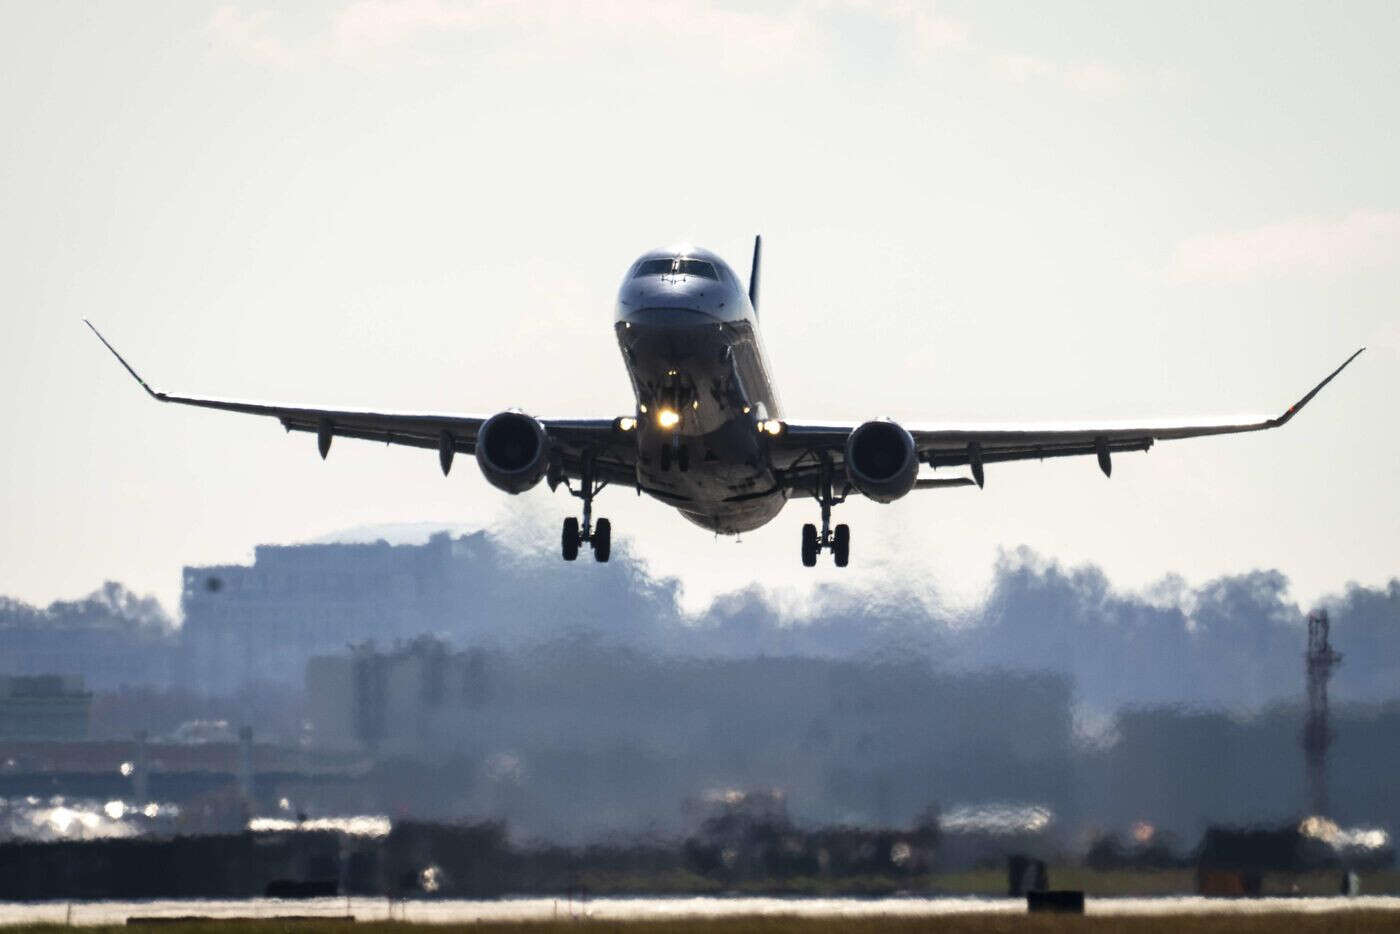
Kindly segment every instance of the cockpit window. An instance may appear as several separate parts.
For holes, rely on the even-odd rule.
[[[634,277],[657,275],[676,277],[693,276],[701,277],[718,281],[719,277],[712,263],[686,258],[671,258],[646,260],[638,264]]]

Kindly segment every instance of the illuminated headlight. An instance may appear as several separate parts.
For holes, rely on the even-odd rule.
[[[622,417],[617,419],[616,426],[617,430],[624,432],[629,432],[634,430],[637,426],[637,419],[634,417]]]
[[[773,436],[780,434],[783,429],[783,425],[781,421],[777,419],[770,419],[759,423],[759,430]]]
[[[662,408],[657,415],[657,421],[659,426],[664,429],[669,429],[674,427],[680,422],[680,415],[674,410],[667,408]]]

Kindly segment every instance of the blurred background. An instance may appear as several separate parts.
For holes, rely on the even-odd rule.
[[[690,891],[749,885],[1006,887],[1005,857],[1168,873],[1166,886],[1243,891],[1257,875],[1389,865],[1400,803],[1394,794],[1400,643],[1400,441],[1388,403],[1400,393],[1400,201],[1393,115],[1400,9],[1390,3],[976,4],[607,2],[512,5],[450,0],[356,0],[288,5],[183,0],[132,7],[63,3],[3,7],[0,169],[0,395],[7,442],[0,482],[0,838],[57,846],[2,884],[14,893],[112,892],[118,847],[181,837],[225,841],[170,865],[242,867],[180,891],[247,894],[272,881],[334,882],[337,891],[556,891],[571,884]],[[246,398],[485,414],[515,406],[542,416],[628,414],[633,402],[610,329],[614,292],[627,265],[647,247],[684,239],[715,248],[743,272],[754,233],[765,235],[762,323],[786,412],[793,417],[1013,423],[1279,412],[1360,345],[1370,350],[1283,432],[1167,444],[1120,461],[1110,482],[1085,460],[993,467],[986,486],[841,507],[857,541],[852,568],[800,568],[797,534],[817,510],[802,502],[740,542],[706,535],[658,503],[612,490],[597,503],[617,531],[613,563],[565,565],[555,555],[559,519],[575,507],[541,489],[512,499],[463,470],[444,480],[428,454],[343,441],[326,463],[270,422],[156,405],[142,395],[79,322],[89,316],[158,388]],[[994,865],[994,882],[946,881]]]

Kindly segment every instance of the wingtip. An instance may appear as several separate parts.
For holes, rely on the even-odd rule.
[[[1367,349],[1366,346],[1362,346],[1352,353],[1338,368],[1333,375],[1340,372],[1344,369],[1358,357]]]
[[[1365,351],[1367,347],[1363,346],[1352,354],[1281,416],[1271,423],[1275,425],[1281,425],[1287,422],[1357,358]]]
[[[83,322],[89,327],[98,339],[142,388],[145,392],[153,398],[164,401],[164,397],[150,386],[119,353],[111,343],[107,340],[90,320],[83,318]]]

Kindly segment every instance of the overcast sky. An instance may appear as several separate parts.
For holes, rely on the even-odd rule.
[[[340,439],[324,464],[310,435],[285,435],[275,421],[159,405],[146,399],[79,322],[89,316],[158,388],[256,399],[486,413],[517,406],[539,415],[624,415],[633,405],[611,328],[614,294],[628,263],[649,246],[685,239],[716,249],[745,275],[753,233],[765,235],[762,323],[781,397],[790,417],[949,421],[1106,419],[1280,411],[1360,345],[1371,350],[1282,432],[1168,443],[1117,458],[1111,482],[1090,458],[989,466],[987,488],[921,492],[891,506],[853,502],[836,513],[854,527],[852,568],[799,567],[799,526],[818,512],[802,501],[738,544],[706,534],[654,501],[612,489],[597,504],[658,572],[683,576],[690,607],[756,580],[799,602],[815,583],[841,579],[878,589],[895,574],[963,600],[977,597],[1000,550],[1025,544],[1054,559],[1101,564],[1118,587],[1141,588],[1173,571],[1195,581],[1257,567],[1282,569],[1300,601],[1400,571],[1400,301],[1400,3],[909,3],[476,2],[8,3],[0,18],[0,247],[3,297],[0,593],[38,602],[85,593],[111,577],[176,605],[182,564],[249,560],[255,543],[300,541],[368,523],[440,521],[508,530],[529,547],[557,548],[557,524],[577,503],[543,488],[514,499],[489,487],[469,461],[443,480],[434,453]]]

